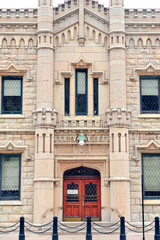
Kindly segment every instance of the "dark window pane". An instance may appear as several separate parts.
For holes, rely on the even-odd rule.
[[[14,112],[12,113],[17,112],[21,112],[21,96],[4,96],[3,101],[3,111],[5,112],[9,112],[11,113]]]
[[[70,111],[69,113],[70,109],[69,107],[70,103],[70,80],[71,79],[67,78],[65,80],[65,115],[69,115]]]
[[[76,114],[79,115],[87,115],[87,70],[76,70]]]
[[[152,111],[151,112],[153,111],[158,112],[159,108],[159,97],[157,96],[142,96],[141,100],[142,99],[141,103],[142,105],[142,111],[148,112]]]
[[[93,79],[93,96],[94,100],[93,98],[94,110],[94,115],[98,115],[98,79]]]

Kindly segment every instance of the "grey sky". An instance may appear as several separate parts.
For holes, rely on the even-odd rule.
[[[38,0],[0,0],[0,8],[37,8],[37,4]],[[160,8],[160,4],[159,0],[145,1],[147,0],[124,0],[125,4],[125,8]],[[109,0],[99,0],[99,3],[104,4],[107,8]],[[59,2],[60,3],[64,2],[66,0],[53,0],[54,4],[54,6],[57,6]]]

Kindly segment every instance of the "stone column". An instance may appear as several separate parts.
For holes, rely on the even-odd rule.
[[[53,9],[52,0],[39,0],[38,17],[38,25],[37,38],[38,42],[37,53],[37,109],[33,113],[33,121],[35,128],[35,165],[34,188],[34,222],[37,223],[46,222],[51,220],[53,216],[53,209],[54,205],[53,201],[54,197],[54,127],[56,123],[56,112],[53,108],[53,44]]]
[[[79,0],[79,34],[78,39],[80,46],[83,46],[85,41],[85,37],[84,26],[85,25],[84,22],[84,0]]]
[[[110,0],[110,6],[109,10],[110,14],[110,47],[109,51],[110,59],[110,108],[107,112],[107,121],[109,126],[110,132],[110,195],[112,212],[111,213],[111,221],[116,221],[119,217],[121,215],[125,216],[129,221],[130,215],[130,189],[129,166],[129,153],[128,130],[130,123],[130,118],[131,112],[126,109],[126,60],[125,37],[125,30],[124,13],[123,0]]]

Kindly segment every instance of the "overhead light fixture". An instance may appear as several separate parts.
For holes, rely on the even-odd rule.
[[[86,141],[86,137],[82,134],[80,134],[80,136],[76,139],[79,141],[79,145],[82,146],[83,146],[85,141]]]

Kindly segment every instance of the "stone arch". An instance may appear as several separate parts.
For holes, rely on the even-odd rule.
[[[28,41],[28,45],[31,49],[34,45],[34,43],[32,38],[31,37]]]
[[[25,42],[23,38],[21,38],[19,42],[19,46],[22,47],[26,46],[25,45]]]
[[[148,38],[146,42],[146,46],[150,48],[152,47],[152,42],[150,38]]]
[[[157,38],[155,41],[155,46],[158,47],[160,46],[160,40]]]
[[[85,167],[86,166],[80,166],[78,167],[69,169],[65,171],[64,170],[63,176],[78,176],[76,175],[81,176],[88,176],[86,175],[91,176],[99,176],[100,178],[100,173],[97,169]]]
[[[3,38],[2,43],[2,47],[7,47],[7,39],[5,38]]]
[[[64,172],[63,177],[63,219],[66,221],[71,219],[72,217],[77,216],[77,220],[83,220],[85,215],[84,211],[88,206],[90,209],[90,215],[91,217],[96,216],[100,221],[101,217],[101,184],[100,186],[101,177],[100,172],[96,169],[95,169],[88,167],[81,166],[77,168],[72,168]],[[73,202],[77,202],[78,200],[78,204],[75,209]],[[92,201],[92,208],[90,208],[90,205]],[[81,200],[83,201],[79,201],[79,198],[83,199]],[[85,207],[83,203],[83,202],[85,201]],[[95,211],[96,208],[96,213]],[[76,211],[76,216],[75,214]]]
[[[86,168],[89,168],[94,169],[99,171],[100,175],[100,176],[104,176],[105,172],[105,169],[103,169],[99,166],[98,166],[95,164],[91,165],[93,164],[87,163],[82,163],[84,164],[80,163],[73,163],[69,164],[66,164],[62,166],[61,165],[61,169],[58,175],[63,178],[63,176],[65,172],[66,171],[72,169],[78,168],[82,166]]]
[[[134,48],[135,44],[135,43],[133,38],[132,37],[129,41],[129,48]]]
[[[140,38],[139,37],[137,45],[139,48],[142,47],[143,47],[143,40]]]
[[[11,47],[15,47],[16,46],[16,42],[14,38],[12,38],[11,41],[10,45],[11,43]]]

